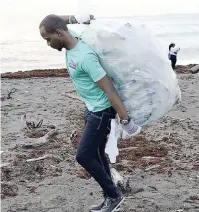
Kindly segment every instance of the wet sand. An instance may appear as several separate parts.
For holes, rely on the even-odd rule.
[[[1,155],[2,161],[1,184],[2,212],[17,212],[21,211],[34,212],[86,212],[91,204],[101,202],[102,195],[99,187],[75,161],[75,152],[83,126],[83,114],[84,106],[82,102],[66,96],[66,92],[74,92],[73,85],[67,76],[53,76],[48,73],[42,77],[36,78],[13,77],[7,78],[2,77],[1,116],[2,125],[1,136]],[[182,102],[160,120],[147,128],[139,135],[130,141],[119,141],[120,154],[117,159],[117,163],[113,165],[125,178],[130,180],[130,189],[125,193],[126,198],[121,211],[126,212],[167,212],[182,211],[195,212],[199,211],[199,148],[198,144],[199,138],[199,74],[191,74],[188,67],[182,66],[177,71],[180,85],[182,92]],[[25,129],[20,118],[27,113],[27,121],[33,121],[37,123],[43,118],[42,126],[34,129]],[[52,137],[46,141],[40,138],[53,130],[58,130],[59,134]],[[8,92],[13,90],[8,99]]]

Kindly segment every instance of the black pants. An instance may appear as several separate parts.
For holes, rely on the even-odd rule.
[[[177,57],[175,55],[171,55],[170,59],[171,61],[171,65],[174,71],[175,67],[177,61]]]
[[[111,175],[108,161],[105,154],[105,148],[107,140],[107,136],[110,131],[110,127],[111,119],[115,118],[116,113],[114,109],[111,107],[99,112],[94,112],[96,113],[91,112],[86,109],[84,117],[85,122],[85,126],[80,142],[77,152],[76,158],[77,162],[89,172],[92,177],[96,180],[103,190],[106,195],[110,197],[115,198],[119,195],[119,191],[111,179]]]

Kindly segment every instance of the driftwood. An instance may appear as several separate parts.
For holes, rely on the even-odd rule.
[[[199,64],[195,66],[190,69],[192,73],[198,73],[199,71]]]
[[[112,168],[111,169],[111,175],[115,184],[117,185],[118,183],[123,184],[124,184],[124,179],[119,173],[116,169]]]
[[[160,167],[160,165],[155,165],[151,166],[145,169],[145,171],[149,171],[156,168]]]
[[[77,135],[77,131],[75,130],[74,129],[70,135],[70,142],[73,143],[75,138],[76,138]]]
[[[132,189],[130,185],[129,179],[125,180],[123,176],[121,176],[117,170],[113,168],[111,168],[111,174],[113,181],[118,188],[124,193],[130,192]]]
[[[65,93],[65,96],[70,98],[76,100],[83,102],[83,101],[79,96],[74,93]]]
[[[119,151],[130,151],[134,149],[137,149],[139,147],[128,147],[126,148],[120,148]]]
[[[26,114],[24,115],[22,115],[21,119],[22,123],[25,128],[27,127],[29,129],[33,129],[41,127],[42,123],[43,123],[43,119],[38,122],[37,124],[34,122],[33,121],[29,122],[26,120]]]
[[[1,163],[0,166],[0,168],[2,168],[10,166],[10,163]]]
[[[47,158],[51,158],[57,161],[57,162],[61,162],[62,160],[60,157],[52,154],[47,154],[43,156],[37,158],[27,159],[26,162],[33,162],[43,160]]]
[[[14,88],[9,92],[8,91],[7,98],[7,99],[11,99],[12,98],[11,95],[12,94],[16,92],[18,90]]]
[[[12,183],[6,182],[1,182],[1,198],[6,198],[4,197],[9,196],[13,197],[18,195],[18,190],[19,190],[17,185]]]
[[[6,99],[12,99],[11,94],[15,93],[17,90],[18,89],[12,88],[14,89],[10,89],[12,90],[8,92],[7,96],[5,96],[1,97],[1,101],[4,101]]]
[[[47,143],[48,143],[49,139],[59,134],[58,130],[54,129],[49,131],[49,133],[47,129],[42,129],[42,133],[43,131],[42,135],[39,130],[36,129],[42,127],[43,119],[38,122],[39,123],[32,122],[28,122],[26,119],[26,115],[23,115],[21,118],[22,123],[24,128],[28,129],[28,130],[31,135],[32,131],[34,135],[34,133],[41,135],[42,137],[39,136],[39,138],[37,137],[39,139],[32,140],[32,139],[27,141],[27,143],[25,144],[19,145],[23,148],[36,148],[42,146]],[[47,131],[48,133],[45,132]]]
[[[59,134],[58,130],[52,130],[50,131],[45,135],[44,136],[39,138],[37,141],[33,141],[26,144],[24,144],[23,143],[22,148],[27,148],[25,149],[31,148],[35,148],[40,147],[47,143],[48,143],[49,139]]]

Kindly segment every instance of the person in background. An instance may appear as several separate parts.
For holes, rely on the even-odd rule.
[[[76,154],[76,159],[79,164],[88,171],[101,187],[104,193],[105,199],[100,205],[91,207],[89,211],[96,212],[111,212],[116,210],[124,200],[123,194],[119,190],[114,183],[112,179],[108,161],[105,154],[105,148],[107,140],[107,136],[110,132],[110,120],[115,118],[116,112],[119,116],[123,130],[132,136],[138,134],[142,128],[135,124],[133,120],[129,116],[121,99],[105,71],[100,64],[98,56],[92,48],[81,40],[71,35],[66,25],[69,23],[77,23],[75,16],[67,16],[47,15],[41,22],[39,26],[40,34],[50,47],[59,51],[66,49],[65,57],[67,66],[67,70],[75,87],[77,92],[81,97],[85,103],[86,107],[84,117],[85,125]],[[89,24],[90,20],[84,23]]]
[[[169,55],[168,56],[170,61],[171,59],[171,65],[174,71],[175,67],[177,60],[177,54],[180,49],[181,48],[176,48],[174,43],[171,43],[169,46]]]

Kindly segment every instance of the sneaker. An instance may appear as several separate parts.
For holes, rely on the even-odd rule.
[[[92,212],[97,212],[101,210],[104,205],[105,199],[101,204],[97,205],[94,205],[90,207],[89,211]],[[119,212],[120,210],[120,206],[118,206],[115,210],[115,212]]]
[[[102,209],[102,208],[104,204],[105,199],[101,204],[98,205],[94,205],[90,207],[90,212],[95,212],[96,210],[96,212]]]
[[[107,197],[104,202],[102,207],[101,210],[95,211],[98,212],[115,212],[123,201],[124,199],[124,198],[122,195],[117,198],[113,198]]]

